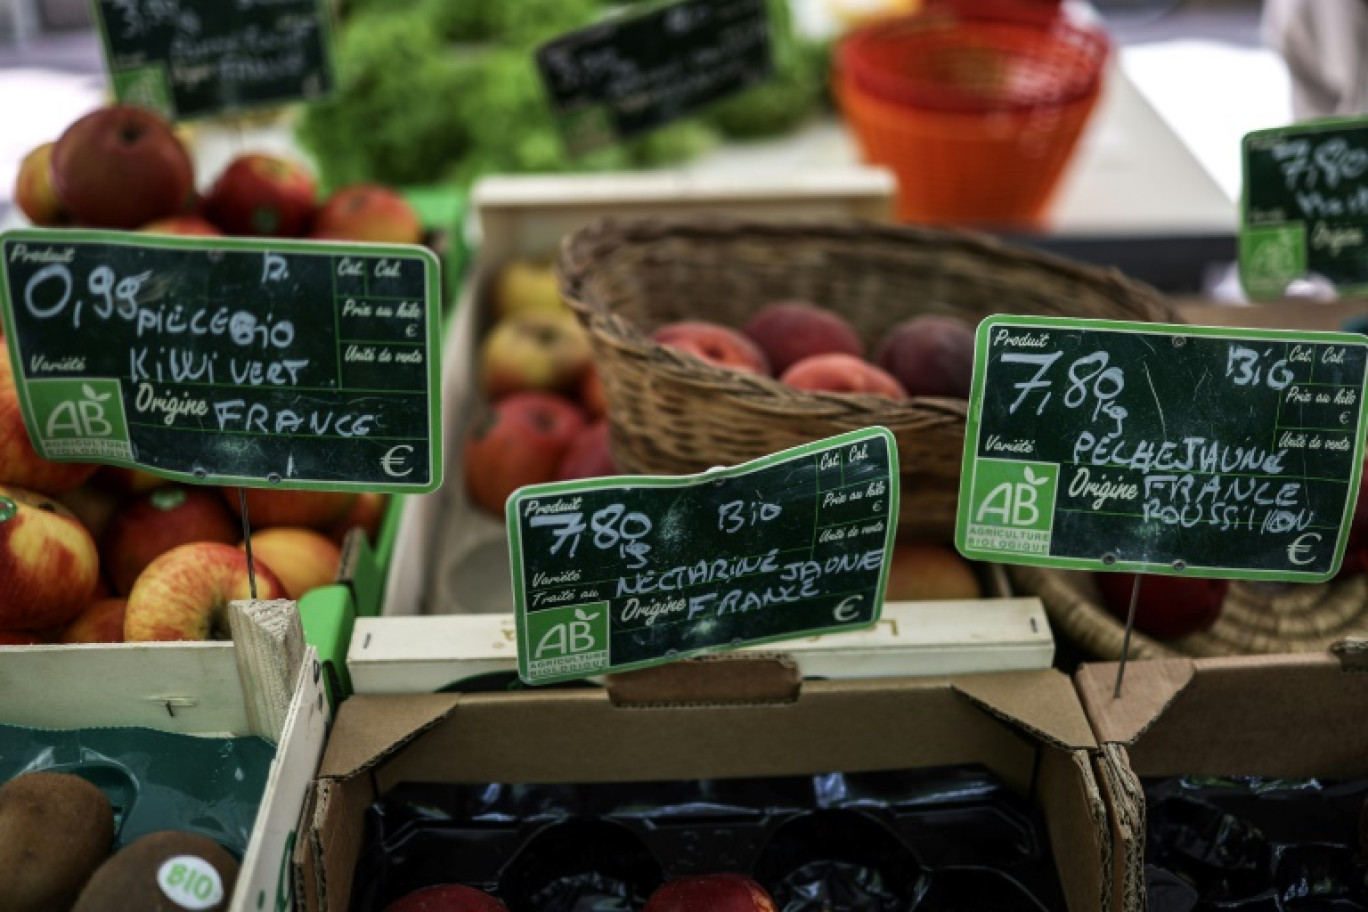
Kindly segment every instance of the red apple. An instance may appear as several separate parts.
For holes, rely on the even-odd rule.
[[[130,105],[111,105],[94,110],[71,124],[56,141],[51,158],[52,179],[58,200],[78,225],[99,228],[133,229],[157,219],[186,211],[194,189],[193,167],[189,155],[170,125],[150,110]]]
[[[32,631],[65,625],[91,601],[99,575],[98,553],[93,538],[69,510],[48,496],[13,486],[1,486],[0,491],[0,629]]]
[[[138,497],[120,510],[110,523],[101,539],[101,552],[104,570],[115,592],[124,596],[131,591],[139,575],[158,556],[178,546],[197,541],[209,541],[235,545],[241,538],[240,523],[217,493],[210,489],[179,485],[156,488]]]
[[[585,426],[576,436],[560,460],[555,471],[554,480],[561,481],[621,474],[613,457],[610,446],[610,426],[606,419],[600,418]]]
[[[228,638],[227,606],[232,601],[252,598],[246,554],[234,546],[213,542],[195,542],[177,547],[159,556],[141,574],[129,595],[125,618],[124,635],[126,642],[202,640]],[[259,564],[254,568],[258,600],[286,598],[284,587],[268,567]]]
[[[13,376],[7,348],[0,345],[0,484],[11,485],[45,493],[58,493],[76,487],[96,472],[98,466],[90,463],[50,461],[40,456],[34,448],[25,428],[17,390]]]
[[[423,228],[416,212],[398,192],[380,185],[360,184],[342,188],[334,192],[315,213],[309,237],[316,239],[417,244],[422,240]]]
[[[98,542],[120,507],[120,499],[116,494],[97,483],[98,474],[72,489],[53,496],[61,503],[70,510]]]
[[[231,161],[217,178],[204,200],[203,211],[207,219],[228,235],[290,237],[299,237],[306,233],[316,202],[316,184],[312,175],[298,162],[271,154],[255,152],[242,154]]]
[[[14,202],[33,225],[44,227],[62,226],[70,220],[57,198],[51,177],[50,162],[55,142],[46,142],[27,153],[21,161],[14,189]]]
[[[667,881],[654,891],[643,908],[643,912],[778,912],[777,907],[767,891],[751,878],[741,873],[720,872],[710,874],[690,875]]]
[[[981,586],[969,562],[948,546],[936,542],[907,541],[895,543],[890,562],[885,592],[885,601],[948,600],[976,599],[982,596]]]
[[[606,416],[609,410],[609,405],[602,381],[601,374],[595,364],[591,362],[582,376],[578,391],[578,400],[586,411],[591,417],[599,417]]]
[[[92,602],[62,630],[59,641],[63,643],[120,643],[124,641],[124,625],[127,599],[114,597],[98,599]]]
[[[250,538],[253,560],[270,568],[285,588],[287,597],[296,601],[309,590],[335,582],[340,558],[339,548],[332,540],[320,532],[308,528],[280,526],[254,532]]]
[[[1176,638],[1209,629],[1219,617],[1229,584],[1225,579],[1145,575],[1140,581],[1135,617],[1135,628],[1151,636],[1162,639]],[[1134,574],[1118,572],[1100,572],[1093,575],[1107,611],[1122,623],[1126,622],[1135,578]]]
[[[774,373],[780,375],[796,362],[812,355],[835,352],[864,357],[864,345],[851,325],[842,315],[806,302],[777,302],[763,308],[744,323],[743,330],[764,352]]]
[[[258,488],[246,488],[246,498],[249,524],[253,530],[277,526],[301,526],[322,529],[337,521],[350,510],[358,495],[353,491],[323,491]],[[238,488],[222,488],[221,493],[236,515],[241,515],[241,500]]]
[[[419,889],[395,900],[386,906],[384,912],[508,912],[507,906],[487,893],[471,887],[455,884],[444,884]]]
[[[747,336],[740,331],[724,325],[705,321],[692,320],[675,322],[660,327],[651,335],[654,342],[693,355],[717,366],[768,376],[772,370],[763,351]]]
[[[494,399],[516,392],[531,391],[573,393],[585,371],[592,362],[592,353],[587,335],[572,312],[531,310],[516,313],[497,322],[481,343],[479,357],[481,385],[486,395]]]
[[[371,546],[376,545],[389,501],[388,494],[376,492],[360,492],[346,514],[339,519],[326,525],[324,531],[336,544],[340,546],[348,532],[355,528],[363,529]]]
[[[974,356],[974,332],[968,325],[950,316],[923,315],[906,320],[894,326],[882,338],[875,352],[874,362],[898,379],[910,396],[967,398],[971,387]]]
[[[552,393],[514,393],[487,406],[473,423],[464,441],[464,479],[466,492],[475,505],[493,515],[502,517],[507,497],[524,485],[552,481],[559,462],[585,423],[584,412],[569,400]]]
[[[216,226],[197,215],[186,214],[169,216],[149,222],[137,229],[141,232],[188,236],[218,236],[223,234]]]
[[[856,356],[839,353],[827,353],[808,357],[792,365],[779,378],[781,382],[800,390],[879,395],[894,399],[906,398],[906,392],[896,379],[883,370]]]
[[[94,483],[120,497],[125,498],[174,484],[173,480],[143,470],[116,466],[100,466],[94,478]]]

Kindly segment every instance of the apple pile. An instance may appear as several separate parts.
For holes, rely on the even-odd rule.
[[[972,374],[974,346],[973,328],[956,318],[937,315],[919,315],[899,322],[884,333],[870,352],[850,322],[838,312],[804,301],[782,301],[765,305],[739,328],[706,320],[683,320],[659,326],[651,335],[652,340],[720,367],[773,377],[792,388],[813,392],[874,395],[892,399],[916,397],[968,398]]]
[[[207,639],[225,634],[227,602],[250,597],[247,557],[243,546],[239,488],[187,487],[141,471],[84,463],[56,463],[42,458],[34,450],[25,429],[6,349],[0,344],[0,645]],[[383,494],[250,489],[246,491],[258,599],[298,598],[311,589],[335,581],[342,537],[352,528],[362,527],[373,540],[386,507]]]
[[[200,195],[191,156],[172,126],[155,113],[135,106],[114,104],[95,109],[69,125],[57,139],[34,148],[22,159],[14,191],[15,203],[34,225],[45,227],[80,227],[189,235],[277,237],[418,244],[423,234],[420,220],[402,196],[388,187],[368,183],[342,187],[321,200],[314,176],[298,162],[268,153],[250,152],[235,157]]]
[[[466,433],[463,445],[465,490],[473,505],[492,516],[502,517],[506,499],[515,489],[529,484],[603,476],[619,473],[610,452],[606,401],[594,366],[588,336],[561,297],[550,265],[515,259],[498,270],[490,297],[491,326],[479,345],[477,372],[481,398],[479,410]]]

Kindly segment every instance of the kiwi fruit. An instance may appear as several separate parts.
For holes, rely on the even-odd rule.
[[[237,859],[214,840],[198,834],[174,830],[162,830],[149,833],[134,840],[106,860],[87,882],[71,912],[186,912],[215,912],[229,908],[239,868]]]
[[[109,800],[97,786],[74,774],[46,771],[34,771],[17,775],[0,787],[0,908],[9,912],[50,912],[68,909],[94,871],[108,858],[114,835],[114,814]]]

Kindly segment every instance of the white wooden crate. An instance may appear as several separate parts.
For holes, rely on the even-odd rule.
[[[304,802],[321,758],[331,714],[316,650],[306,645],[294,602],[236,602],[230,607],[233,641],[96,645],[52,645],[7,647],[0,651],[0,723],[50,729],[136,726],[183,734],[221,737],[260,736],[276,743],[276,752],[242,864],[229,912],[281,911],[296,908],[290,862]]]

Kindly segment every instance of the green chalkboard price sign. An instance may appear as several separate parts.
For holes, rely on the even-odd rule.
[[[432,490],[441,480],[438,374],[440,287],[436,257],[421,247],[296,241],[174,237],[111,232],[18,230],[0,235],[0,311],[28,432],[39,454],[57,461],[89,461],[141,468],[166,477],[207,483],[309,489],[362,489],[400,493]]]
[[[1332,284],[1342,295],[1368,292],[1368,118],[1312,123],[1250,133],[1243,139],[1244,192],[1239,250],[1239,270],[1242,283],[1250,298],[1264,299],[1282,296],[1292,281],[1317,277]]]
[[[886,428],[870,428],[833,437],[738,466],[678,477],[621,477],[530,486],[514,493],[505,507],[512,564],[520,678],[529,683],[546,683],[656,664],[705,652],[803,635],[868,627],[879,619],[898,510],[897,450]]]
[[[670,123],[705,105],[770,79],[773,68],[766,0],[683,0],[641,14],[617,16],[552,41],[537,49],[536,62],[567,148],[576,154]]]
[[[119,101],[146,107],[176,121],[319,98],[331,92],[334,84],[330,16],[327,0],[92,0],[112,87]]]
[[[1125,569],[1148,573],[1310,582],[1328,579],[1339,567],[1361,473],[1364,433],[1362,420],[1368,340],[1357,334],[1238,330],[1177,325],[1002,316],[986,319],[978,329],[971,406],[966,435],[956,537],[960,551],[972,558],[1078,569]]]

